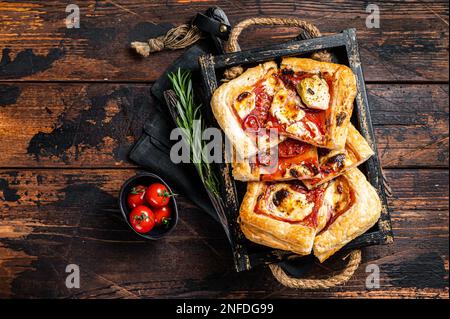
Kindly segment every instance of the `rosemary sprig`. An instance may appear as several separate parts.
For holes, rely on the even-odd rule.
[[[173,73],[168,74],[171,83],[174,91],[177,97],[176,106],[177,115],[176,118],[176,123],[179,128],[182,128],[185,140],[189,145],[191,152],[191,161],[195,166],[201,179],[205,184],[209,191],[218,196],[219,194],[218,180],[212,167],[206,156],[202,151],[206,143],[202,139],[202,133],[205,128],[200,109],[202,104],[195,105],[193,89],[191,77],[191,72],[186,70],[185,71],[179,70]]]

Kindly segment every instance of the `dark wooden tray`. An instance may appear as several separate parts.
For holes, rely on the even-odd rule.
[[[347,29],[338,34],[324,37],[286,43],[272,46],[216,56],[210,55],[200,56],[199,61],[205,91],[203,95],[204,105],[209,105],[213,93],[218,86],[218,82],[222,77],[224,70],[233,66],[240,65],[246,68],[270,60],[278,60],[282,57],[289,56],[306,57],[316,51],[326,49],[334,55],[338,63],[348,65],[356,75],[358,91],[355,101],[355,106],[352,118],[353,123],[364,137],[377,155],[377,148],[374,136],[370,113],[358,48],[355,29]],[[239,207],[246,189],[246,183],[235,181],[232,176],[230,163],[217,164],[220,172],[222,203],[217,209],[219,215],[225,215],[223,225],[228,235],[232,248],[236,270],[243,271],[258,265],[281,261],[294,254],[291,253],[255,244],[246,239],[241,231],[238,223]],[[342,251],[367,246],[391,243],[393,239],[390,219],[383,182],[383,177],[379,160],[376,154],[360,166],[370,182],[376,189],[381,199],[382,205],[381,217],[374,227],[345,246]],[[213,126],[218,126],[211,113],[210,107],[206,107],[207,117]],[[312,257],[302,257],[307,262],[311,262]]]

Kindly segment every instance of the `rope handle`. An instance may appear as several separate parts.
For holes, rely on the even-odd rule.
[[[359,266],[361,262],[361,250],[353,250],[350,254],[343,258],[345,259],[350,257],[349,261],[343,270],[339,273],[331,277],[323,279],[309,279],[290,277],[279,265],[275,264],[270,264],[269,267],[273,275],[278,282],[284,286],[290,288],[309,290],[323,289],[327,289],[335,287],[345,283],[351,278]]]
[[[231,53],[240,51],[240,47],[238,43],[238,39],[243,30],[253,25],[266,26],[275,26],[297,27],[302,29],[307,32],[310,37],[314,38],[322,36],[320,30],[313,24],[301,19],[292,17],[290,18],[266,17],[262,18],[249,18],[238,23],[232,30],[225,46],[225,52]],[[238,76],[243,73],[243,68],[240,66],[234,66],[224,71],[225,80],[230,80]],[[330,62],[331,60],[331,56],[325,49],[312,54],[310,58]]]
[[[321,34],[318,28],[313,24],[304,20],[297,18],[289,18],[267,17],[262,18],[251,18],[244,20],[240,22],[235,26],[234,26],[230,35],[229,39],[226,44],[225,49],[228,53],[240,51],[238,43],[238,39],[243,30],[250,26],[254,25],[267,26],[275,26],[273,25],[292,27],[297,27],[302,29],[306,31],[313,37],[320,37]]]

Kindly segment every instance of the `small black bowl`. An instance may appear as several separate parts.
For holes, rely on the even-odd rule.
[[[138,235],[144,238],[151,240],[157,240],[171,233],[175,228],[177,224],[178,220],[178,213],[176,201],[175,197],[171,195],[169,205],[173,206],[172,207],[172,212],[170,220],[168,226],[162,227],[154,227],[150,232],[146,233],[140,233],[135,230],[132,226],[129,221],[129,214],[131,213],[132,209],[129,208],[127,204],[127,197],[133,187],[140,185],[146,186],[147,187],[156,182],[160,183],[166,186],[170,193],[172,194],[170,187],[158,176],[154,174],[148,173],[142,173],[127,179],[129,180],[125,181],[121,188],[119,196],[119,201],[120,209],[124,218],[126,222],[133,231]]]

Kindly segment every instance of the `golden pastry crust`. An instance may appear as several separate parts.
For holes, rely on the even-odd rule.
[[[271,141],[265,145],[256,146],[253,139],[243,130],[241,121],[238,117],[234,108],[234,104],[236,100],[241,93],[252,89],[255,84],[266,77],[269,72],[276,71],[278,68],[276,62],[270,61],[252,68],[247,69],[243,74],[227,83],[222,84],[214,93],[211,102],[212,111],[218,123],[241,157],[247,157],[255,154],[260,149],[265,149],[273,146],[282,140],[275,141]]]
[[[274,219],[265,215],[255,213],[254,210],[258,200],[258,196],[265,190],[265,183],[250,182],[247,187],[247,191],[240,209],[240,221],[241,229],[246,237],[250,240],[259,244],[285,250],[289,250],[301,255],[308,255],[311,251],[315,234],[314,228],[306,226],[302,224],[292,224]]]
[[[259,169],[257,168],[253,168],[250,164],[249,159],[245,159],[245,160],[237,162],[238,161],[233,161],[232,164],[232,172],[234,179],[241,181],[259,181],[260,179]]]
[[[377,193],[359,170],[354,168],[330,182],[304,194],[304,200],[297,201],[296,193],[295,191],[282,196],[287,199],[287,205],[275,203],[278,191],[289,188],[290,183],[276,183],[250,182],[240,210],[240,222],[241,230],[248,239],[259,244],[279,249],[288,250],[301,255],[307,255],[313,250],[316,257],[322,262],[352,240],[365,232],[373,226],[379,218],[381,213],[381,203]],[[311,195],[315,199],[318,194],[323,194],[320,199],[312,203],[305,199]],[[311,223],[309,219],[314,209],[317,209],[316,222]],[[284,208],[277,211],[271,205]],[[286,207],[293,208],[287,211]],[[320,187],[320,193],[316,192]]]
[[[317,73],[327,73],[332,75],[332,81],[330,105],[326,114],[325,136],[324,141],[319,143],[312,140],[306,142],[322,148],[337,149],[341,149],[344,147],[347,135],[348,126],[352,114],[353,106],[353,102],[357,92],[356,79],[352,71],[349,67],[343,65],[326,62],[322,62],[310,59],[289,57],[282,59],[281,66],[281,70],[286,69],[296,72]],[[289,136],[295,138],[295,136]]]
[[[355,238],[361,235],[371,228],[376,223],[380,216],[381,212],[381,203],[378,195],[375,189],[366,179],[363,173],[356,168],[354,168],[337,179],[345,178],[353,191],[354,196],[353,205],[341,215],[327,228],[316,236],[313,247],[314,255],[322,262]]]
[[[345,173],[347,171],[358,166],[370,158],[374,153],[364,138],[354,126],[350,123],[348,127],[348,131],[347,138],[344,150],[332,150],[325,156],[319,157],[319,162],[322,172],[315,178],[303,181],[304,183],[309,189],[322,184]],[[340,158],[339,167],[335,170],[329,173],[324,173],[324,167],[331,158]]]
[[[300,255],[310,255],[316,232],[316,228],[302,223],[291,223],[276,219],[264,214],[255,213],[255,208],[260,197],[266,189],[266,183],[262,182],[249,182],[247,186],[247,191],[240,209],[240,215],[239,222],[244,235],[250,240],[256,243],[275,248],[291,251]],[[318,217],[319,223],[323,223],[323,218],[327,213],[319,208]]]

